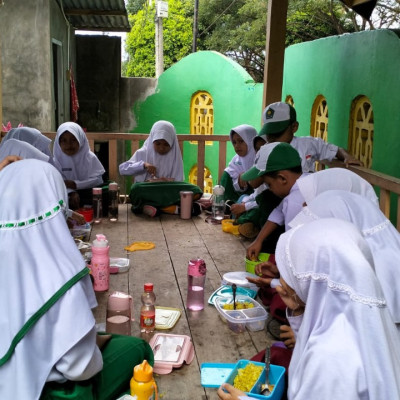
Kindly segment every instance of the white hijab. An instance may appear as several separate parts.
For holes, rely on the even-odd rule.
[[[149,136],[146,140],[141,148],[135,152],[130,161],[135,162],[142,161],[147,162],[155,166],[157,170],[156,177],[172,178],[176,181],[184,181],[183,161],[174,125],[167,121],[159,120],[152,127]],[[171,148],[169,152],[163,155],[161,155],[154,150],[153,141],[163,139],[167,141]],[[135,182],[142,182],[151,179],[152,177],[145,169],[141,174],[135,175]]]
[[[23,141],[28,143],[35,147],[43,153],[50,157],[52,156],[50,147],[51,139],[42,134],[40,131],[34,128],[26,127],[17,127],[19,128],[14,128],[9,131],[5,136],[2,141],[2,143],[10,139],[15,139]]]
[[[3,143],[0,147],[0,161],[7,156],[11,155],[15,155],[20,157],[24,159],[29,159],[31,158],[40,160],[45,162],[49,162],[50,157],[32,145],[27,142],[15,139],[9,139]]]
[[[54,144],[54,165],[66,180],[74,180],[83,181],[95,177],[102,176],[105,171],[104,168],[95,154],[90,150],[88,141],[85,133],[79,125],[73,122],[65,122],[58,127]],[[63,152],[59,144],[59,139],[64,132],[71,132],[79,143],[79,151],[71,157]]]
[[[276,254],[277,263],[281,276],[306,305],[289,369],[289,383],[288,396],[289,400],[313,400],[328,399],[339,396],[345,399],[355,399],[376,400],[400,398],[400,338],[385,302],[381,288],[374,272],[372,256],[368,245],[357,228],[349,222],[335,219],[325,219],[308,223],[294,228],[281,235],[277,245]]]
[[[233,134],[236,133],[243,139],[247,146],[247,152],[245,156],[241,157],[237,154],[233,157],[225,171],[234,179],[251,168],[254,164],[255,157],[256,155],[254,147],[253,140],[257,135],[257,131],[254,127],[249,125],[244,124],[238,126],[234,128],[230,131],[230,139],[232,143]]]
[[[304,198],[307,204],[319,194],[327,190],[344,190],[360,194],[368,198],[373,202],[378,205],[378,199],[371,184],[352,171],[344,168],[331,168],[313,173],[297,180],[298,187]]]
[[[376,275],[382,287],[388,307],[395,322],[400,325],[400,294],[398,288],[400,288],[400,234],[392,224],[385,216],[377,206],[363,196],[350,192],[338,190],[323,192],[313,200],[288,224],[292,227],[308,222],[322,218],[336,218],[351,222],[359,229],[369,245],[373,255]]]
[[[60,174],[52,165],[39,160],[29,159],[12,163],[0,171],[0,359],[5,355],[14,337],[31,316],[36,312],[67,282],[85,268],[85,263],[68,229],[64,213],[68,206],[66,187]],[[95,322],[91,309],[97,305],[90,278],[87,274],[73,286],[38,320],[17,345],[9,360],[0,369],[0,399],[37,399],[52,368],[60,358],[94,328]]]

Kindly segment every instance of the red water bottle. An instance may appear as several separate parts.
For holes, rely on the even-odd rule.
[[[144,283],[144,292],[141,297],[142,304],[140,316],[140,329],[142,333],[149,333],[154,332],[155,326],[155,303],[156,297],[153,290],[153,283]]]
[[[206,274],[206,265],[203,259],[198,258],[190,260],[188,266],[188,280],[187,303],[187,309],[196,311],[204,309],[204,290]]]
[[[109,289],[109,278],[110,274],[109,259],[109,249],[108,242],[106,238],[103,234],[97,234],[96,238],[93,242],[92,246],[91,273],[95,282],[93,287],[95,291],[105,291]]]

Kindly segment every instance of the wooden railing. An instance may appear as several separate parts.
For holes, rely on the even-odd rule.
[[[366,168],[354,166],[348,168],[365,179],[378,189],[379,202],[381,210],[387,217],[391,216],[398,230],[400,231],[400,179]],[[198,147],[197,152],[197,181],[199,186],[204,189],[201,184],[204,180],[205,157],[207,148],[206,142],[219,142],[218,163],[218,180],[219,180],[226,166],[227,144],[229,140],[229,135],[200,135],[178,134],[178,141],[183,155],[183,142],[197,140]],[[140,146],[140,142],[147,138],[149,134],[117,133],[102,133],[88,132],[87,135],[91,149],[93,150],[95,142],[108,142],[109,178],[118,182],[118,176],[117,145],[118,141],[130,142],[132,155]],[[322,167],[346,167],[342,162],[336,160],[329,162],[325,160],[320,162]],[[397,202],[397,213],[394,219],[390,213],[391,197],[396,196]],[[44,132],[45,135],[54,140],[55,136],[55,132]],[[5,136],[5,132],[1,132],[1,137]]]

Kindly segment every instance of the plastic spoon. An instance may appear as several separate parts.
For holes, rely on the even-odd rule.
[[[269,388],[269,381],[270,361],[270,346],[267,346],[265,353],[265,372],[266,376],[265,379],[265,384],[262,385],[260,394],[263,395],[268,396],[272,393],[271,392]]]
[[[232,284],[233,300],[233,307],[235,311],[236,309],[236,292],[237,286],[236,284]]]

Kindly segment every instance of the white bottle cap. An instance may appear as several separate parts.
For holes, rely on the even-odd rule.
[[[106,235],[100,234],[96,234],[96,238],[93,242],[93,246],[96,247],[106,247],[108,246],[108,242],[105,236]]]
[[[224,187],[220,185],[217,185],[213,187],[213,194],[219,196],[223,195],[225,191],[225,188]]]
[[[114,182],[110,182],[112,183],[109,183],[109,190],[118,190],[118,183]]]

